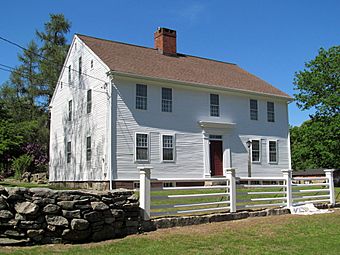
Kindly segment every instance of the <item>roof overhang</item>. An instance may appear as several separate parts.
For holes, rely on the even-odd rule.
[[[235,123],[225,122],[218,122],[208,121],[204,121],[200,120],[202,121],[198,121],[198,125],[202,128],[204,129],[205,128],[223,129],[229,129],[234,128],[236,124]]]
[[[198,87],[210,89],[220,90],[232,92],[237,93],[248,94],[260,96],[273,97],[287,102],[291,102],[295,99],[289,96],[284,96],[267,93],[265,93],[254,91],[240,89],[224,87],[216,85],[205,84],[201,83],[196,83],[185,81],[169,79],[149,76],[140,75],[136,74],[123,72],[114,70],[110,70],[107,74],[111,79],[115,76],[125,78],[123,77],[130,78],[134,78],[147,80],[154,81],[168,82],[169,83],[185,85]]]

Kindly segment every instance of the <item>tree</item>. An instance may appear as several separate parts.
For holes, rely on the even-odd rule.
[[[50,21],[46,22],[44,27],[45,31],[37,31],[36,33],[39,39],[43,44],[41,50],[42,57],[40,60],[39,67],[41,74],[41,78],[43,81],[44,88],[43,86],[41,92],[41,96],[45,96],[45,106],[48,106],[52,97],[60,72],[62,69],[67,53],[69,46],[67,43],[66,35],[70,30],[71,25],[69,21],[65,18],[63,14],[50,14]]]
[[[321,48],[319,51],[319,55],[313,60],[305,64],[305,69],[296,73],[294,81],[295,87],[294,89],[298,91],[298,93],[294,95],[297,101],[297,106],[303,110],[306,110],[314,108],[316,111],[314,117],[323,116],[327,116],[331,117],[340,113],[340,46],[335,46],[327,50]]]
[[[296,73],[294,81],[295,88],[298,92],[295,96],[298,107],[303,110],[314,109],[315,113],[311,115],[311,119],[305,122],[299,127],[295,127],[291,128],[292,163],[293,169],[324,168],[340,168],[340,67],[340,46],[336,46],[326,50],[321,47],[319,54],[316,58],[305,64],[305,69]]]
[[[22,162],[18,159],[32,158],[32,171],[41,171],[46,170],[48,159],[49,128],[48,121],[48,106],[51,98],[66,56],[68,48],[67,41],[65,35],[70,29],[70,24],[62,14],[50,14],[50,20],[45,24],[44,31],[37,31],[36,33],[42,44],[40,48],[33,40],[28,45],[26,50],[17,56],[20,63],[11,74],[9,80],[0,87],[0,170],[8,171],[13,167],[13,163]]]

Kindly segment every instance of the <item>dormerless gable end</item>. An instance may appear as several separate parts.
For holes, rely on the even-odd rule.
[[[160,79],[171,80],[193,84],[201,84],[228,89],[253,92],[267,95],[271,95],[287,99],[287,101],[293,100],[290,96],[259,78],[253,75],[234,64],[223,62],[182,54],[170,55],[162,54],[156,49],[139,46],[96,38],[78,34],[77,35],[112,71],[122,73],[147,77],[152,77]]]

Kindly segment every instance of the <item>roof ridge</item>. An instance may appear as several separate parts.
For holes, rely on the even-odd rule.
[[[154,50],[158,50],[150,47],[144,46],[128,43],[112,40],[101,38],[93,36],[86,35],[78,33],[75,33],[75,35],[79,36],[83,36],[95,39],[109,42],[113,43],[117,43],[130,46],[138,47],[147,49],[156,51]],[[238,64],[219,60],[204,57],[196,56],[182,53],[178,53],[176,54],[188,57],[196,58],[220,63],[233,65],[237,65]]]

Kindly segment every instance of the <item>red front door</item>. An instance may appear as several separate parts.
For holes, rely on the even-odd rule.
[[[214,176],[223,176],[223,162],[222,157],[223,159],[222,146],[222,141],[210,141],[210,163],[211,175]]]

